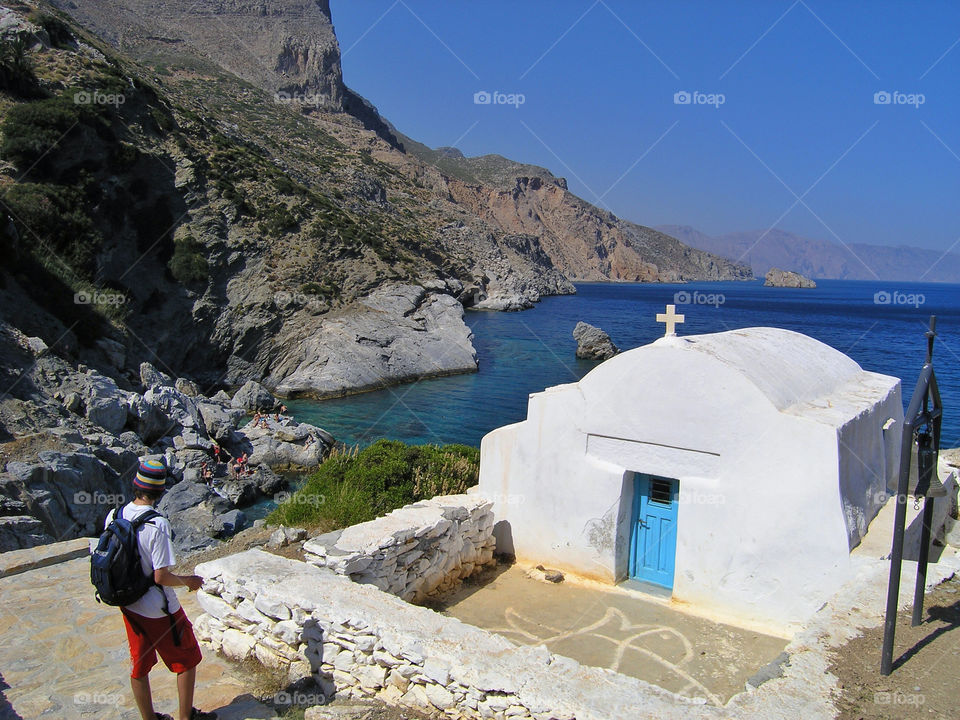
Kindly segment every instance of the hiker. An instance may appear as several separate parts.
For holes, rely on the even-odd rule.
[[[200,576],[173,574],[172,569],[176,562],[169,521],[153,509],[165,492],[167,472],[164,463],[154,460],[143,460],[133,481],[133,501],[109,513],[105,523],[109,527],[115,512],[120,512],[122,518],[132,522],[149,512],[152,517],[141,524],[136,532],[142,570],[154,583],[139,600],[121,607],[132,660],[131,687],[142,720],[174,720],[171,716],[154,711],[148,673],[156,663],[158,653],[170,671],[176,673],[179,698],[178,720],[213,720],[217,714],[198,710],[193,705],[196,668],[203,658],[192,628],[172,588],[185,585],[189,591],[199,590],[203,582]]]
[[[214,473],[212,469],[206,461],[201,463],[201,467],[200,474],[201,478],[207,485],[211,485],[213,481]]]

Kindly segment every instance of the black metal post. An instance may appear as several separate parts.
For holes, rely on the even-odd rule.
[[[907,495],[913,443],[913,426],[912,421],[905,424],[902,435],[900,469],[896,499],[893,539],[885,618],[881,665],[881,673],[886,676],[892,672],[893,653],[903,550]]]
[[[913,607],[912,626],[919,626],[922,622],[925,593],[925,589],[930,540],[935,498],[927,497],[924,502],[921,536]]]

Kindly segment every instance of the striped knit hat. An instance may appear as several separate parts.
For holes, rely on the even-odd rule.
[[[156,460],[141,460],[137,473],[133,481],[134,487],[146,490],[150,490],[157,491],[165,489],[166,483],[167,469],[163,462]]]

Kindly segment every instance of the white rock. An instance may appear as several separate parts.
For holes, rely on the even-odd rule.
[[[230,628],[223,633],[222,642],[222,653],[235,660],[242,661],[250,657],[256,644],[253,638],[232,628]]]
[[[441,710],[445,710],[454,706],[455,702],[454,695],[443,686],[430,683],[424,689],[427,697],[431,704]]]

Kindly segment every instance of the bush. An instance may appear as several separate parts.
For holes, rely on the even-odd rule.
[[[32,247],[35,253],[48,254],[51,250],[59,257],[75,268],[81,268],[90,263],[102,240],[84,210],[84,198],[79,188],[49,184],[17,183],[9,187],[3,199],[13,213],[23,247]]]
[[[407,445],[398,441],[380,440],[362,451],[338,451],[331,454],[320,467],[291,498],[276,508],[268,519],[269,523],[304,526],[322,526],[326,529],[334,529],[374,519],[409,503],[443,494],[460,494],[477,482],[479,470],[479,449],[461,445]]]
[[[32,64],[27,54],[27,42],[21,37],[11,38],[7,37],[0,40],[0,89],[17,96],[27,98],[37,96],[41,94],[39,83],[34,73]]]
[[[0,147],[0,156],[11,162],[22,172],[46,161],[51,161],[56,153],[51,151],[56,147],[63,149],[69,147],[69,138],[65,136],[77,126],[85,111],[69,97],[64,95],[57,97],[14,106],[9,109],[2,125],[3,141]]]
[[[188,235],[175,241],[173,255],[169,261],[168,266],[175,279],[184,285],[188,285],[205,280],[208,276],[208,261],[203,253],[204,247],[192,235]]]

